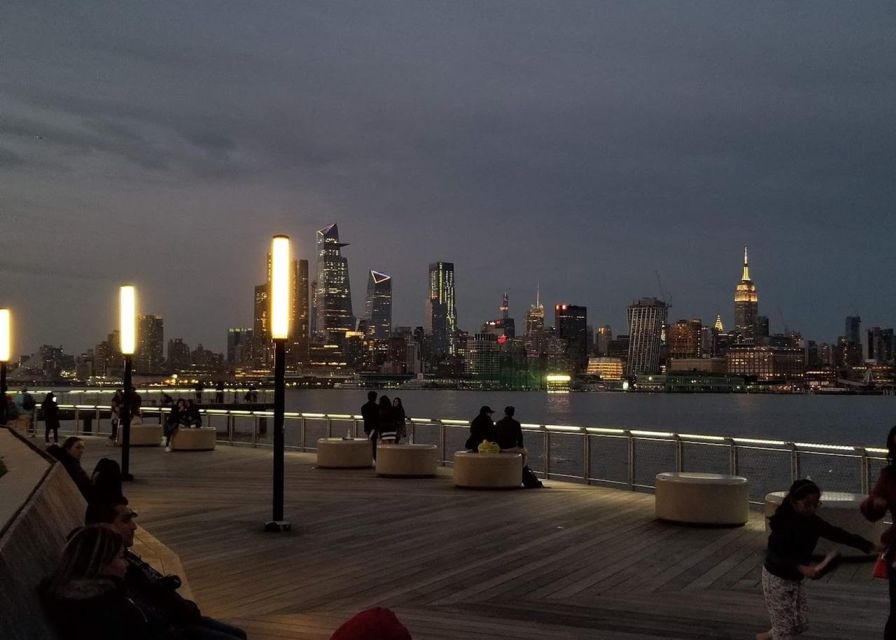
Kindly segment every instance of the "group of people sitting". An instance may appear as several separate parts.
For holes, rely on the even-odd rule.
[[[192,399],[188,400],[178,399],[171,409],[164,423],[165,449],[167,452],[171,452],[170,444],[171,438],[177,429],[182,428],[200,428],[202,425],[202,418],[198,407]]]
[[[234,640],[248,637],[242,630],[202,615],[198,605],[177,593],[182,581],[176,575],[163,575],[132,551],[137,515],[123,494],[121,469],[115,460],[103,458],[98,461],[90,478],[79,464],[85,450],[84,440],[71,436],[61,446],[53,445],[47,449],[66,469],[88,503],[84,525],[70,532],[55,571],[41,583],[39,590],[47,612],[62,638],[69,640]]]
[[[543,488],[543,484],[527,466],[528,452],[524,445],[521,423],[514,418],[515,409],[512,405],[504,408],[504,417],[496,423],[491,419],[494,412],[489,406],[482,406],[478,415],[470,422],[470,434],[465,444],[465,448],[472,452],[487,452],[518,453],[522,455],[523,468],[521,482],[527,488]]]

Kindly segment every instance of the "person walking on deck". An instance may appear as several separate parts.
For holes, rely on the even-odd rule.
[[[110,402],[111,422],[111,434],[108,439],[114,442],[117,438],[121,410],[122,410],[124,402],[124,396],[123,391],[119,389],[114,394]]]
[[[58,444],[58,431],[60,426],[58,406],[54,392],[50,391],[46,395],[41,405],[45,426],[45,443],[49,444],[51,430],[53,435],[53,442]]]
[[[803,578],[818,579],[824,574],[825,563],[812,564],[812,556],[819,537],[857,548],[868,554],[879,546],[858,535],[852,534],[828,523],[816,514],[821,494],[819,487],[811,480],[801,479],[793,483],[786,497],[769,521],[770,532],[766,555],[762,571],[762,585],[765,602],[771,622],[771,630],[756,635],[756,640],[786,640],[802,634],[808,628],[806,595],[803,584]]]
[[[368,402],[363,405],[361,409],[364,432],[371,441],[372,445],[372,456],[375,460],[376,454],[376,440],[378,436],[379,416],[379,408],[376,400],[378,394],[374,391],[369,391],[367,395]]]

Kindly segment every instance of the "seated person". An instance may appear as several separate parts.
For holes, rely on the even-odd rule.
[[[185,424],[186,402],[180,398],[175,405],[171,409],[165,421],[164,427],[165,445],[166,451],[170,451],[170,441],[173,434],[181,424]]]
[[[482,406],[478,415],[470,422],[470,435],[465,444],[466,449],[473,452],[478,452],[479,444],[485,441],[495,441],[495,424],[491,417],[493,410],[488,406]]]
[[[124,579],[127,564],[124,558],[124,541],[120,535],[107,529],[96,527],[83,527],[75,530],[64,547],[61,559],[56,569],[38,588],[48,613],[62,638],[69,640],[96,639],[133,640],[160,640],[174,637],[163,627],[154,628],[137,605],[129,598]]]
[[[181,583],[180,579],[173,575],[164,576],[130,550],[133,545],[137,513],[126,505],[94,504],[88,506],[85,518],[87,524],[106,528],[120,535],[125,547],[124,557],[127,567],[124,576],[124,582],[133,601],[145,615],[163,626],[168,625],[183,633],[182,637],[203,640],[221,640],[246,639],[246,633],[240,629],[202,615],[198,605],[176,593]]]
[[[521,424],[514,419],[515,409],[513,406],[506,406],[504,412],[504,417],[495,424],[496,441],[502,452],[522,453],[523,458],[523,465],[526,466],[528,453],[524,446]]]
[[[198,407],[193,400],[187,400],[186,410],[183,417],[185,426],[192,428],[200,428],[202,425],[202,419]]]

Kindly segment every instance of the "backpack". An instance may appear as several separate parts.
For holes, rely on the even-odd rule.
[[[522,482],[525,488],[543,488],[543,484],[531,470],[528,466],[524,466],[522,472]]]

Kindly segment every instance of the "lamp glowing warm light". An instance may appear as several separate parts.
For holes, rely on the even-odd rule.
[[[136,291],[134,286],[130,285],[125,285],[120,287],[120,346],[122,354],[127,355],[134,355],[136,348]]]
[[[8,363],[11,358],[11,314],[9,309],[0,309],[0,362]]]
[[[288,236],[278,235],[273,238],[272,247],[271,270],[271,337],[275,340],[287,339],[289,333],[290,313],[290,279],[289,275],[290,259],[290,244]]]

